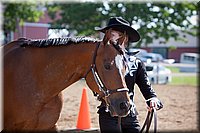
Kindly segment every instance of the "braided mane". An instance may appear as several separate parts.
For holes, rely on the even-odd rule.
[[[31,46],[36,47],[42,47],[57,46],[61,46],[65,45],[64,46],[72,44],[77,44],[87,42],[91,42],[96,43],[94,42],[99,42],[100,40],[88,37],[84,37],[84,36],[82,37],[71,37],[61,38],[45,39],[39,39],[35,40],[23,38],[18,39],[17,41],[23,41],[20,44],[21,47]]]

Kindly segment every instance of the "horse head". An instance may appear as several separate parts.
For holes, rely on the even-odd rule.
[[[106,104],[108,110],[112,116],[118,116],[122,117],[127,115],[129,111],[130,107],[130,99],[128,95],[128,89],[125,82],[126,64],[125,58],[124,56],[124,52],[120,45],[112,42],[107,38],[103,38],[105,39],[100,43],[99,44],[95,52],[92,65],[91,68],[91,72],[88,73],[86,77],[86,81],[89,87],[92,88],[97,88],[93,90],[98,93],[98,98],[101,99],[101,98],[105,100]]]

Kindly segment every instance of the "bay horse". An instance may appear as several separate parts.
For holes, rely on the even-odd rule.
[[[130,106],[130,100],[128,94],[128,90],[125,83],[124,76],[126,68],[123,52],[121,51],[120,46],[113,45],[99,40],[86,37],[69,37],[67,38],[43,39],[33,40],[25,38],[21,38],[10,43],[4,46],[3,51],[4,52],[3,57],[4,61],[3,66],[4,72],[3,70],[4,104],[4,124],[3,122],[4,131],[16,131],[56,130],[56,123],[59,118],[62,106],[62,96],[61,91],[68,87],[68,86],[82,78],[85,78],[87,84],[91,90],[95,92],[105,100],[112,116],[125,116],[128,114]]]

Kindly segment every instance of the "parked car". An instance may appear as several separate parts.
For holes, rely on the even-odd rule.
[[[198,64],[199,62],[199,54],[197,53],[182,53],[180,57],[180,63],[193,64]]]
[[[140,57],[142,61],[143,60],[145,62],[147,62],[148,59],[150,59],[152,63],[153,62],[163,61],[164,58],[163,57],[161,54],[153,53],[146,53]]]
[[[137,48],[129,48],[128,52],[131,54],[136,54],[136,56],[142,56],[147,53],[147,51],[143,49]]]
[[[185,66],[179,67],[179,71],[182,72],[199,72],[199,65],[198,67],[199,63],[199,54],[197,53],[182,53],[180,57],[180,63],[187,64],[192,64],[189,66]]]
[[[155,64],[146,64],[146,68],[147,74],[151,83],[154,84],[166,84],[170,82],[171,82],[172,79],[171,74],[171,70],[162,65],[158,64],[159,65]]]
[[[169,64],[172,64],[176,61],[173,59],[165,59],[161,54],[157,53],[150,53],[143,49],[135,48],[129,48],[128,52],[130,53],[128,54],[132,54],[134,55],[138,58],[144,62],[150,63],[151,62],[161,62]]]
[[[143,61],[144,62],[148,62],[146,63],[151,62],[161,62],[165,63],[170,64],[174,63],[176,61],[173,59],[165,59],[161,54],[155,53],[146,53],[139,55],[135,55]]]

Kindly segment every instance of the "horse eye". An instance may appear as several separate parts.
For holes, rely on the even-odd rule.
[[[111,70],[111,65],[109,64],[105,64],[104,66],[106,70]]]

